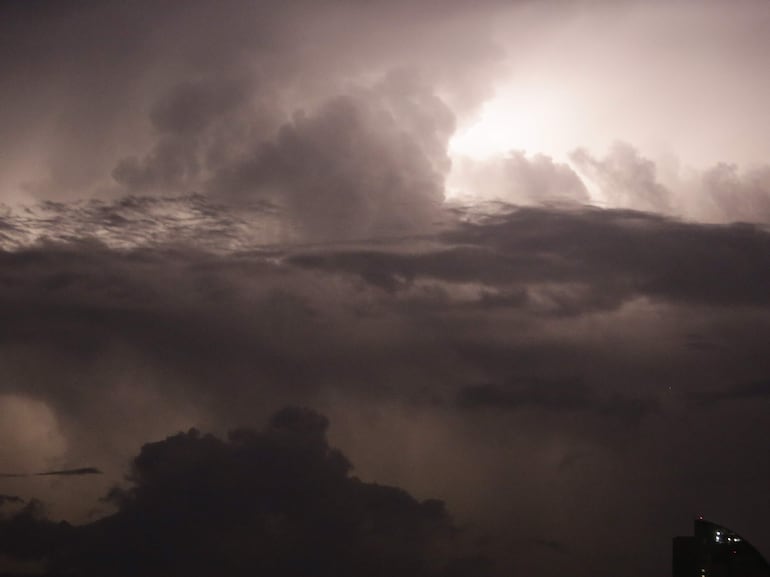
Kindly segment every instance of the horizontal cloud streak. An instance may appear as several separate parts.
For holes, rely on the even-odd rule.
[[[30,473],[0,473],[0,477],[5,478],[15,478],[39,476],[73,476],[96,475],[101,475],[102,473],[99,469],[92,467],[87,467],[83,468],[69,469]]]

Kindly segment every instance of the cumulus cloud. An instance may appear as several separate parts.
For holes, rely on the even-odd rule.
[[[149,119],[155,134],[155,141],[144,155],[132,155],[119,160],[111,172],[112,177],[123,190],[136,193],[173,194],[188,194],[202,188],[206,179],[224,164],[234,161],[233,155],[254,142],[267,139],[275,124],[260,107],[259,92],[254,79],[249,77],[230,78],[212,74],[199,81],[183,80],[160,95],[149,112]]]
[[[625,143],[616,143],[603,158],[596,158],[585,150],[579,149],[570,155],[570,160],[589,181],[593,182],[600,192],[602,201],[608,206],[619,208],[629,208],[667,214],[671,209],[670,192],[658,181],[656,164],[644,157],[633,147]]]
[[[538,205],[558,203],[586,204],[591,200],[582,180],[568,165],[554,161],[551,157],[543,154],[528,156],[520,151],[514,151],[502,157],[485,160],[478,160],[460,157],[456,162],[449,185],[456,195],[477,201],[482,200],[495,200],[522,205]]]
[[[487,34],[491,13],[500,9],[491,1],[482,12],[454,2],[440,4],[441,21],[424,17],[440,9],[434,4],[418,7],[403,2],[371,3],[363,10],[350,10],[347,2],[325,2],[322,11],[307,2],[289,6],[279,2],[259,2],[198,0],[183,8],[167,3],[142,3],[129,6],[116,2],[73,4],[66,7],[6,5],[2,38],[16,57],[3,59],[3,86],[11,95],[1,118],[16,136],[0,140],[4,171],[3,188],[13,198],[63,199],[123,192],[185,194],[198,190],[209,176],[246,155],[260,142],[267,141],[300,110],[316,110],[335,98],[348,96],[357,87],[370,88],[393,71],[409,67],[422,74],[429,89],[460,111],[478,106],[488,93],[503,53]],[[438,105],[437,114],[444,114],[446,106],[434,97],[433,101],[413,99],[403,107],[397,125],[410,122],[413,133],[428,134],[432,129],[425,123],[427,107]],[[110,33],[119,23],[122,33],[118,39]],[[383,87],[385,97],[398,96],[391,88]]]
[[[584,149],[579,149],[570,154],[570,160],[591,191],[592,201],[606,207],[631,209],[671,215],[702,222],[747,222],[767,224],[770,220],[770,168],[766,165],[742,167],[724,162],[703,168],[681,167],[677,164],[662,167],[628,143],[616,143],[604,157],[597,157]]]
[[[706,213],[709,217],[724,220],[770,223],[770,166],[767,165],[741,170],[736,165],[721,163],[703,172],[700,176],[700,209]],[[708,207],[709,203],[713,206],[711,211]]]
[[[419,231],[428,227],[435,218],[443,200],[443,179],[450,163],[445,151],[447,141],[453,130],[453,116],[446,106],[418,79],[406,73],[390,75],[375,90],[360,94],[335,98],[310,115],[298,114],[293,121],[281,127],[274,141],[259,145],[246,159],[225,167],[214,176],[209,186],[210,193],[228,198],[259,198],[286,207],[287,216],[294,219],[302,234],[314,238],[363,238],[376,235]]]
[[[266,572],[276,575],[456,575],[457,566],[476,575],[488,574],[485,559],[460,554],[461,536],[439,500],[417,500],[401,489],[364,482],[350,476],[350,463],[339,451],[328,446],[325,434],[329,423],[324,416],[308,410],[288,408],[276,413],[265,430],[240,429],[230,432],[226,441],[194,430],[144,445],[132,465],[129,488],[113,490],[108,498],[119,507],[116,513],[93,523],[77,526],[48,522],[35,503],[0,521],[1,552],[20,558],[44,559],[53,574],[104,575],[219,574],[240,575]]]

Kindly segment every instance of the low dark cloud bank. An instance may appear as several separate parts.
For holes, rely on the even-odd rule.
[[[115,222],[114,213],[129,216],[136,225],[113,227],[106,247],[98,235],[52,240],[1,254],[3,394],[12,399],[35,399],[56,429],[40,441],[33,429],[17,438],[18,452],[29,437],[26,468],[60,454],[58,463],[97,462],[105,479],[89,493],[83,489],[71,506],[87,511],[106,483],[114,482],[140,440],[194,424],[219,431],[266,417],[272,408],[288,403],[312,403],[333,417],[335,439],[359,466],[362,477],[404,486],[420,495],[437,495],[493,536],[492,556],[500,573],[544,567],[557,572],[578,561],[589,571],[608,571],[621,560],[613,555],[586,562],[595,544],[577,531],[590,503],[597,536],[621,550],[621,527],[633,533],[639,571],[667,565],[668,548],[654,540],[694,510],[712,510],[727,516],[751,503],[751,511],[768,506],[754,497],[767,472],[753,457],[761,453],[767,429],[765,383],[768,373],[770,235],[758,225],[700,225],[631,210],[491,207],[449,213],[431,234],[342,243],[230,245],[229,209],[182,197],[169,205],[137,199],[76,213],[91,222]],[[138,233],[145,226],[161,230],[189,211],[198,211],[179,242]],[[56,487],[12,486],[7,493],[61,501],[79,477]],[[179,444],[230,446],[210,438],[181,436]],[[548,546],[532,548],[532,538],[565,545],[558,556]],[[742,491],[725,495],[718,487],[728,480]],[[765,535],[744,515],[748,534]],[[561,509],[548,504],[557,493]],[[700,485],[700,475],[716,481]],[[18,422],[22,432],[33,422]]]
[[[377,251],[350,251],[291,257],[293,262],[302,266],[349,272],[391,287],[399,278],[408,283],[423,277],[457,283],[480,283],[490,288],[525,288],[534,284],[553,289],[553,313],[582,314],[590,308],[614,308],[633,298],[648,297],[695,304],[765,306],[770,303],[770,237],[762,228],[749,225],[717,226],[686,224],[648,213],[628,211],[522,209],[487,218],[481,224],[467,223],[445,234],[446,246],[438,250],[404,254]]]
[[[478,555],[461,555],[463,537],[449,517],[442,502],[433,500],[418,501],[401,489],[364,482],[350,475],[351,465],[342,453],[328,445],[325,435],[329,423],[324,416],[308,410],[288,408],[276,413],[265,430],[239,429],[229,432],[227,441],[192,430],[144,446],[132,465],[129,488],[112,490],[107,499],[118,507],[118,512],[90,524],[74,526],[49,522],[35,502],[0,520],[0,553],[25,560],[42,560],[52,575],[213,575],[368,575],[443,576],[488,574],[488,561]]]

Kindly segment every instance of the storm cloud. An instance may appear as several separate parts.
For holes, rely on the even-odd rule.
[[[552,2],[283,2],[265,1],[0,2],[0,438],[0,572],[100,575],[208,574],[345,575],[647,575],[670,570],[670,536],[682,533],[694,513],[716,519],[768,550],[767,446],[770,363],[770,215],[766,115],[770,13],[765,2]]]
[[[132,465],[129,488],[114,488],[107,497],[119,511],[91,524],[76,526],[48,522],[33,502],[0,522],[0,552],[23,559],[43,559],[52,574],[101,575],[159,575],[171,572],[192,575],[269,573],[275,575],[393,575],[455,575],[457,570],[486,575],[488,562],[478,555],[457,556],[462,537],[439,500],[419,501],[397,488],[363,482],[349,475],[351,465],[341,452],[328,446],[325,436],[328,420],[313,411],[289,408],[276,413],[265,431],[245,429],[232,430],[224,441],[193,429],[144,446]]]

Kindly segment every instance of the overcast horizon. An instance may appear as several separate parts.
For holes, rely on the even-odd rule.
[[[0,574],[110,576],[197,575],[495,577],[506,575],[616,577],[671,574],[671,537],[687,533],[698,514],[731,528],[770,556],[769,446],[770,414],[770,3],[765,0],[392,1],[162,0],[0,0],[0,542]]]

